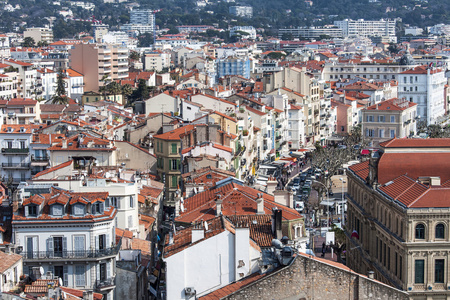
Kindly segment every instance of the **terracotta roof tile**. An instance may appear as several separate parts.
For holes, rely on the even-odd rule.
[[[0,273],[4,273],[6,270],[10,268],[20,260],[22,259],[22,256],[18,254],[14,254],[14,253],[7,254],[4,252],[0,251]]]

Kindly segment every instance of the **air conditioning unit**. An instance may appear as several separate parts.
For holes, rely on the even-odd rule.
[[[196,295],[196,291],[195,291],[194,287],[187,287],[186,286],[185,291],[186,296],[194,296]]]

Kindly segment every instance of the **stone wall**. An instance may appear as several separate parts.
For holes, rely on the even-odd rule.
[[[311,258],[299,254],[290,265],[267,276],[253,283],[222,299],[300,299],[325,299],[329,300],[354,299],[381,299],[386,300],[409,299],[407,293],[394,288],[374,280],[353,272],[344,266],[333,262],[329,263],[321,259]]]

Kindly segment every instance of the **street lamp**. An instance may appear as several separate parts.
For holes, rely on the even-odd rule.
[[[347,182],[342,178],[340,178],[341,183],[342,181],[341,188],[342,186],[341,199],[341,214],[342,222],[341,220],[342,228],[345,224],[344,217],[344,184]]]
[[[312,182],[315,183],[322,185],[326,190],[326,191],[327,199],[329,194],[328,190],[328,187],[323,183],[319,181],[315,180]],[[330,225],[329,220],[329,206],[327,202],[327,227],[331,226]]]

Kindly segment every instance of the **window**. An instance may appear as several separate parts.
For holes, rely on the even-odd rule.
[[[76,279],[76,286],[85,286],[85,266],[83,265],[76,265],[75,271]]]
[[[366,129],[366,136],[371,137],[375,136],[374,135],[374,130],[372,129]]]
[[[367,118],[367,122],[374,122],[374,116],[372,115],[368,115]]]
[[[395,116],[390,116],[390,121],[391,123],[395,123]]]
[[[106,263],[101,263],[99,266],[99,276],[98,280],[106,280],[107,278],[107,273],[106,269],[107,265]]]
[[[380,129],[379,132],[379,137],[383,138],[385,135],[385,130],[384,129]]]
[[[418,224],[417,226],[416,224],[415,233],[415,238],[418,239],[424,239],[425,237],[425,226],[422,224]]]
[[[63,214],[63,207],[62,205],[58,205],[54,204],[53,206],[52,204],[52,215],[55,216],[62,216]]]
[[[171,187],[175,188],[176,186],[177,188],[178,184],[177,176],[172,176],[171,179]]]
[[[345,131],[345,126],[341,126],[341,130],[342,132]]]
[[[171,162],[171,170],[179,170],[180,162],[180,160],[178,159],[172,159]]]
[[[66,247],[63,247],[63,237],[53,237],[53,255],[56,257],[63,257],[63,249]]]
[[[91,208],[92,214],[103,214],[103,203],[99,202],[95,202],[92,206],[92,210]]]
[[[37,206],[35,205],[29,205],[27,206],[28,210],[28,216],[36,217],[37,215]]]
[[[444,259],[436,259],[435,262],[435,283],[444,283],[444,266],[445,262]]]
[[[415,260],[415,281],[413,281],[417,284],[423,284],[424,282],[424,260]]]
[[[379,117],[378,115],[378,122],[385,122],[385,116],[384,115],[380,115]]]
[[[172,143],[171,146],[171,154],[177,154],[177,145],[176,143]]]
[[[25,149],[26,147],[26,142],[24,141],[20,141],[20,147],[21,149]]]
[[[80,203],[76,204],[75,204],[72,209],[74,211],[72,211],[75,216],[83,216],[85,213],[85,206],[82,204],[78,204]]]
[[[99,235],[97,239],[98,243],[97,248],[98,250],[102,250],[106,249],[107,245],[106,240],[106,235],[104,234],[100,234],[102,235]]]
[[[129,197],[130,203],[130,208],[133,208],[134,206],[134,198],[131,194]]]
[[[395,137],[395,129],[391,129],[393,130],[390,130],[390,137],[393,138]]]
[[[435,238],[438,239],[444,239],[444,233],[445,231],[444,224],[440,223],[441,224],[437,224],[435,230]]]

